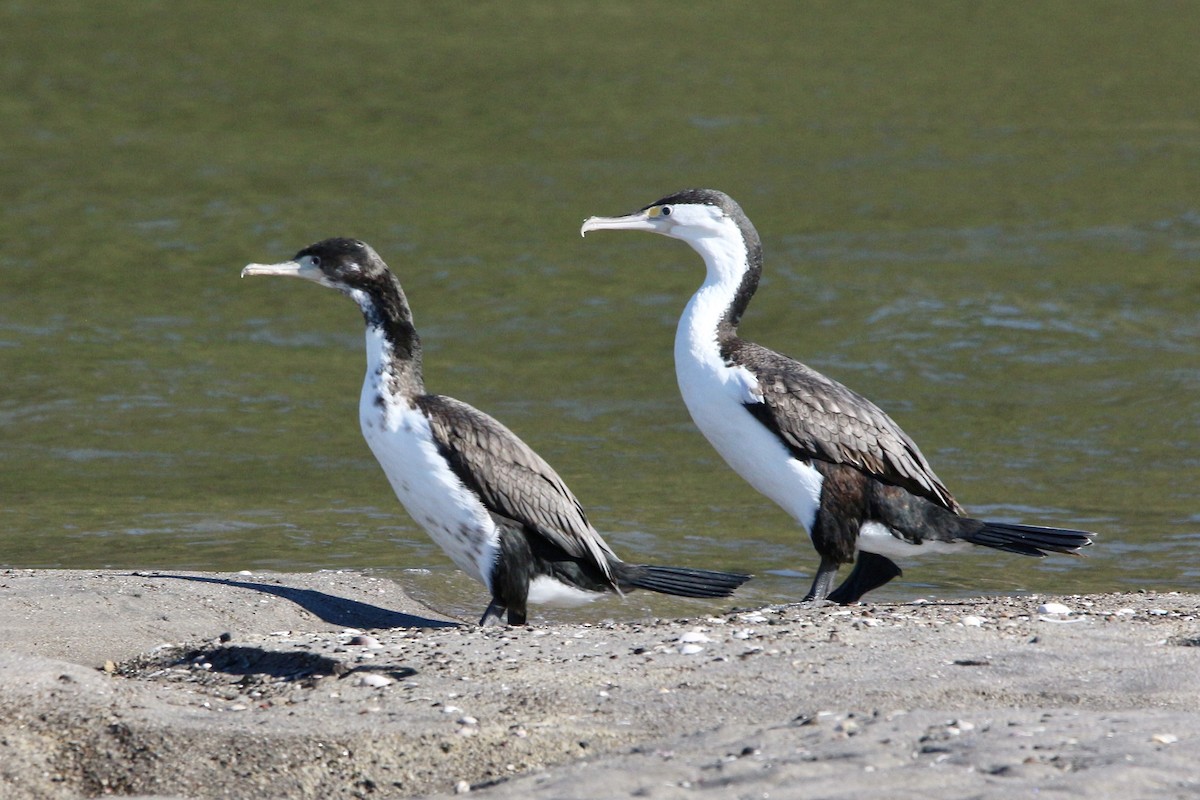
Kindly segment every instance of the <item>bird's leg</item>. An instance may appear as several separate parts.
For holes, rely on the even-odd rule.
[[[827,595],[827,600],[843,605],[857,603],[864,594],[883,585],[892,579],[901,575],[903,571],[893,562],[884,556],[864,551],[860,551],[853,569],[847,579],[835,590]]]
[[[503,624],[502,620],[507,607],[498,598],[494,598],[485,611],[479,623],[480,626],[497,625]]]
[[[817,604],[822,603],[832,588],[839,566],[838,561],[822,555],[819,567],[811,588],[807,595],[803,598],[802,602]]]
[[[521,607],[510,606],[508,610],[508,624],[511,626],[522,626],[526,625],[526,610],[523,604]]]

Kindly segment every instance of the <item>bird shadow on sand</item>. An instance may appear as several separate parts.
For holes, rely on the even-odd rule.
[[[204,576],[161,573],[152,573],[146,577],[178,580],[213,584],[274,595],[297,605],[327,623],[345,627],[364,629],[412,628],[434,628],[457,627],[459,623],[428,618],[396,611],[310,589],[291,588],[287,586]]]

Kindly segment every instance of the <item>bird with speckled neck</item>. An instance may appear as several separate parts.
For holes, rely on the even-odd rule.
[[[250,264],[243,269],[242,276],[266,275],[302,278],[341,292],[357,304],[365,319],[367,366],[358,413],[362,432],[402,505],[460,569],[484,585],[492,598],[479,624],[499,623],[506,614],[508,625],[525,625],[528,604],[579,605],[607,594],[640,589],[684,597],[717,598],[730,596],[750,576],[709,570],[630,564],[618,558],[589,522],[584,509],[559,475],[512,431],[490,416],[458,400],[424,391],[421,344],[404,291],[398,279],[371,246],[354,239],[332,237],[300,250],[292,259],[276,264]]]

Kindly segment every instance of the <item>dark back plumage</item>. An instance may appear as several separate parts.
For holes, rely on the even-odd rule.
[[[440,395],[422,395],[414,401],[428,418],[439,449],[461,481],[478,495],[489,512],[511,525],[522,526],[547,539],[571,556],[592,561],[612,581],[611,561],[620,561],[591,525],[581,505],[562,479],[550,465],[499,421],[465,403]]]
[[[729,361],[744,364],[757,376],[764,402],[747,405],[747,409],[761,422],[781,438],[797,458],[850,465],[882,481],[896,485],[957,513],[962,513],[962,508],[933,470],[917,446],[891,418],[868,399],[801,363],[759,345],[733,337],[722,342],[722,355]]]

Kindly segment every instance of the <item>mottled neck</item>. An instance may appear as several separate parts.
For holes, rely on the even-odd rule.
[[[388,285],[369,294],[355,289],[349,293],[362,310],[366,326],[366,343],[368,366],[368,377],[374,376],[381,389],[398,396],[414,397],[424,393],[422,370],[422,348],[420,338],[413,324],[412,314],[399,283],[393,280]]]

